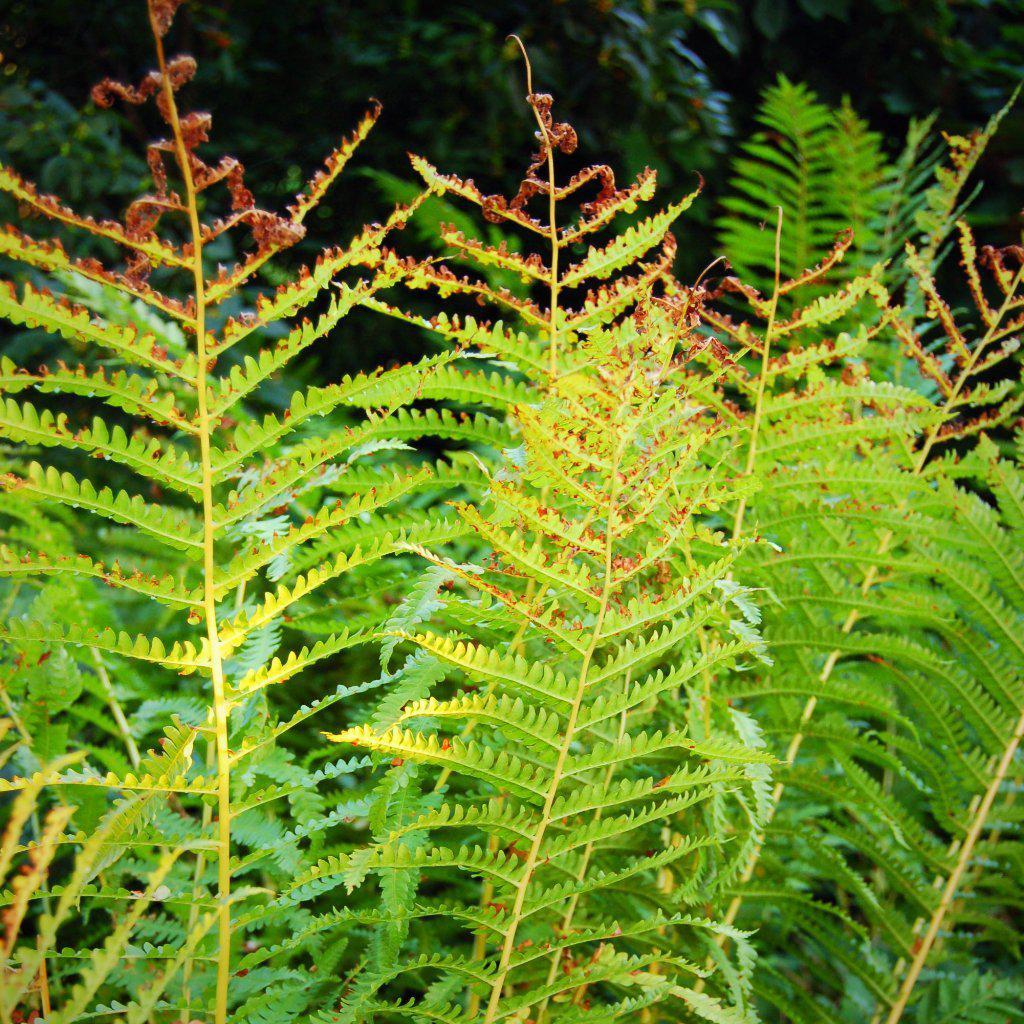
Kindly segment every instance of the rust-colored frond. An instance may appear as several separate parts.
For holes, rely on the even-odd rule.
[[[493,223],[511,222],[541,234],[549,234],[549,229],[540,218],[528,212],[528,204],[536,197],[553,197],[555,202],[562,203],[593,183],[598,189],[596,196],[579,203],[577,215],[573,222],[558,230],[559,244],[568,245],[606,227],[621,213],[633,213],[639,202],[650,200],[655,195],[657,175],[650,167],[645,169],[625,188],[617,187],[614,170],[606,164],[590,165],[577,172],[564,185],[552,184],[538,173],[554,153],[572,154],[577,148],[577,136],[572,126],[564,122],[554,122],[551,111],[554,99],[549,95],[531,93],[526,97],[542,129],[536,132],[541,147],[533,156],[515,194],[510,197],[482,192],[472,179],[464,179],[452,174],[443,174],[422,157],[410,154],[412,165],[428,186],[440,193],[451,193],[469,201],[480,208],[485,219]]]
[[[157,37],[160,68],[150,72],[135,86],[106,78],[94,88],[92,96],[99,106],[109,106],[118,100],[136,106],[154,98],[160,116],[171,130],[171,137],[154,141],[148,148],[147,161],[153,180],[153,193],[137,198],[127,209],[123,229],[113,231],[133,243],[153,238],[162,218],[169,213],[184,214],[185,200],[169,185],[169,176],[181,159],[186,159],[192,188],[199,194],[221,183],[226,187],[229,213],[201,226],[203,243],[208,243],[235,227],[248,227],[256,249],[221,280],[236,288],[273,255],[304,238],[303,220],[324,196],[379,117],[381,106],[374,101],[352,134],[335,149],[290,206],[285,216],[260,208],[245,182],[244,165],[234,157],[225,156],[210,164],[197,151],[209,141],[212,117],[203,111],[180,114],[170,98],[195,76],[196,64],[191,57],[162,58],[162,38],[167,32],[180,0],[150,0],[150,19]],[[134,246],[139,254],[131,258],[126,276],[133,285],[145,280],[154,257],[150,247]],[[191,244],[186,242],[170,261],[183,267],[191,257]]]
[[[0,189],[8,193],[35,213],[98,237],[108,239],[154,264],[180,268],[187,267],[188,262],[176,246],[153,235],[144,236],[131,234],[124,225],[112,219],[98,220],[90,216],[80,214],[64,204],[58,197],[40,192],[36,186],[9,168],[0,166]]]
[[[321,252],[312,267],[302,266],[288,283],[280,286],[272,294],[257,296],[256,310],[229,319],[222,330],[220,339],[213,349],[214,354],[223,352],[254,331],[275,321],[293,315],[313,300],[343,269],[356,266],[376,267],[383,259],[381,245],[388,234],[401,228],[415,212],[425,199],[425,195],[418,197],[412,204],[396,206],[384,224],[370,224],[346,247],[332,247]],[[208,303],[215,304],[228,297],[269,258],[269,253],[257,251],[229,270],[221,267],[216,277],[206,282],[205,295]]]
[[[148,147],[147,162],[154,182],[154,191],[133,201],[125,214],[125,231],[130,238],[146,238],[154,234],[163,216],[169,213],[185,214],[187,208],[180,195],[169,186],[169,171],[182,156],[177,151],[180,139],[191,177],[191,187],[199,194],[222,182],[227,190],[230,215],[202,226],[203,242],[211,241],[236,225],[248,226],[260,255],[277,252],[294,244],[304,236],[305,230],[298,221],[258,208],[252,193],[245,184],[243,164],[234,157],[224,156],[215,164],[207,164],[197,153],[197,148],[209,141],[212,119],[206,112],[193,112],[180,116],[167,98],[194,75],[195,63],[189,58],[177,58],[166,63],[164,72],[150,72],[136,88],[107,79],[94,89],[93,96],[99,105],[110,106],[117,98],[131,104],[141,104],[154,95],[161,116],[178,138],[156,140]],[[130,265],[128,276],[133,281],[144,280],[150,268],[145,261],[136,258]],[[191,256],[191,243],[180,247],[185,260]]]
[[[1024,300],[1018,293],[1021,274],[1021,268],[1024,264],[1024,245],[1009,245],[1004,247],[984,246],[979,257],[982,264],[990,271],[994,283],[1004,298],[1010,300],[1012,306],[1020,308]],[[963,235],[969,236],[970,228],[964,223],[961,228]]]
[[[962,323],[961,311],[955,311],[943,296],[922,252],[907,243],[907,263],[923,301],[924,325],[908,322],[907,310],[895,309],[890,322],[905,352],[914,360],[923,376],[936,384],[950,409],[957,410],[937,434],[937,440],[956,440],[1008,422],[1019,411],[1024,399],[1007,379],[993,383],[991,376],[1019,349],[1019,333],[1024,327],[1024,249],[1016,245],[1003,248],[985,247],[979,254],[973,233],[963,220],[956,224],[961,265],[980,323],[981,333],[977,335]],[[942,333],[940,342],[927,340],[929,326],[937,325]],[[995,301],[990,300],[988,291],[995,293]]]
[[[646,290],[650,289],[671,271],[677,252],[677,243],[673,234],[667,232],[656,257],[649,262],[638,264],[636,273],[622,276],[609,283],[603,282],[586,294],[578,310],[567,315],[566,321],[569,326],[578,329],[597,323],[605,322],[617,316],[630,306]]]
[[[185,0],[150,0],[149,7],[153,29],[160,38],[166,35],[170,28],[178,9],[183,4]]]
[[[297,224],[301,223],[305,217],[321,200],[342,171],[357,148],[365,139],[379,118],[382,110],[380,103],[373,99],[370,107],[360,121],[355,130],[336,147],[326,159],[323,168],[316,172],[289,208],[292,221]]]
[[[125,274],[105,268],[96,258],[73,258],[68,255],[60,239],[40,240],[32,238],[12,225],[6,225],[0,231],[0,254],[47,272],[62,271],[72,272],[92,281],[119,289],[190,326],[194,325],[192,305],[166,295],[150,287],[146,283],[131,280]]]
[[[916,215],[917,225],[925,235],[920,244],[922,257],[928,265],[932,265],[951,229],[954,221],[962,211],[963,195],[972,174],[1004,118],[1016,102],[1021,88],[1019,85],[1005,104],[992,116],[984,127],[967,135],[954,135],[943,132],[943,136],[949,148],[948,161],[936,168],[936,184],[927,192],[925,205]]]
[[[846,229],[837,235],[830,250],[818,264],[804,270],[792,278],[780,281],[778,288],[779,296],[787,295],[806,286],[822,282],[843,259],[853,243],[854,238],[852,229]],[[720,280],[715,290],[715,297],[727,294],[734,294],[741,297],[759,317],[766,317],[771,307],[772,301],[770,296],[766,296],[753,285],[733,275],[728,275]]]
[[[906,354],[914,360],[923,376],[936,384],[944,397],[953,394],[953,382],[936,355],[923,346],[920,338],[909,324],[902,317],[894,317],[892,321],[894,330]]]
[[[517,273],[525,280],[546,281],[551,274],[538,253],[523,255],[510,249],[505,241],[496,246],[492,246],[467,237],[451,225],[442,225],[439,232],[441,240],[464,256],[470,257],[481,266],[494,266]]]
[[[498,223],[509,213],[520,214],[533,197],[551,193],[553,185],[536,173],[546,164],[555,151],[570,155],[577,149],[578,139],[575,129],[566,122],[554,122],[552,114],[554,99],[550,94],[529,92],[526,99],[533,110],[540,127],[537,133],[540,148],[533,156],[515,195],[508,199],[500,195],[485,196],[483,207],[484,218]],[[607,191],[610,170],[601,166],[582,172],[566,186],[563,195],[569,195],[589,181],[596,179],[601,181],[601,196]],[[611,187],[614,191],[614,179],[612,175]],[[554,187],[556,200],[559,191]]]
[[[442,300],[454,294],[470,296],[481,306],[486,306],[489,301],[512,311],[525,321],[536,326],[543,326],[546,322],[545,312],[537,303],[515,295],[506,288],[494,287],[481,280],[465,275],[460,276],[445,265],[427,261],[416,261],[407,257],[403,259],[391,250],[383,249],[383,265],[393,260],[401,260],[406,269],[403,279],[403,286],[413,289],[434,288]]]
[[[457,261],[478,268],[478,278],[458,274],[432,260],[408,263],[402,286],[415,289],[432,288],[444,299],[453,294],[496,310],[494,321],[514,314],[530,343],[507,346],[506,332],[480,336],[481,354],[512,363],[528,375],[544,377],[547,385],[573,369],[582,334],[625,317],[644,295],[661,289],[669,274],[677,251],[672,226],[701,191],[702,181],[694,192],[648,217],[621,222],[656,195],[657,174],[646,168],[628,186],[619,186],[614,170],[604,162],[587,165],[562,181],[557,172],[556,157],[576,152],[578,135],[568,122],[555,120],[552,96],[534,90],[528,58],[526,100],[535,118],[537,146],[515,191],[509,195],[485,192],[472,179],[443,173],[423,157],[410,155],[412,166],[432,193],[448,199],[459,198],[476,206],[489,226],[472,236],[465,228],[442,225],[437,235]],[[450,321],[404,311],[393,302],[374,299],[370,304],[384,313],[438,331],[451,341]],[[546,353],[538,364],[537,351]],[[520,228],[530,234],[518,238]]]
[[[609,178],[602,182],[602,189],[596,198],[580,206],[581,217],[576,223],[561,230],[560,239],[563,244],[569,244],[599,230],[609,224],[619,213],[634,213],[638,202],[651,200],[656,192],[657,174],[652,168],[645,168],[631,184],[622,189],[616,188],[614,176],[604,165],[578,173],[569,184],[578,182],[580,186],[593,178],[587,173],[608,170]],[[561,194],[566,195],[575,190],[567,187]]]
[[[821,281],[842,261],[853,244],[854,240],[854,232],[852,228],[847,228],[836,236],[832,247],[823,259],[815,266],[805,270],[794,278],[782,282],[779,287],[779,294],[783,295],[803,286]]]
[[[30,282],[24,282],[20,294],[13,282],[0,280],[0,316],[10,322],[46,332],[80,345],[93,346],[103,354],[113,353],[126,362],[188,381],[195,380],[195,358],[191,353],[183,358],[176,358],[151,334],[141,330],[134,324],[107,322],[95,316],[92,311],[48,290],[35,288]]]
[[[167,61],[165,74],[155,70],[148,72],[137,85],[130,85],[108,77],[103,79],[92,88],[91,95],[93,100],[99,107],[108,108],[118,101],[137,106],[143,104],[155,96],[162,116],[168,121],[171,114],[165,98],[161,100],[160,93],[166,80],[172,92],[176,92],[193,79],[197,70],[196,60],[189,55],[181,55]]]
[[[708,292],[700,284],[665,296],[652,296],[650,300],[651,307],[665,313],[679,335],[679,340],[686,345],[674,358],[673,365],[675,369],[685,370],[688,364],[699,358],[718,366],[732,370],[738,369],[739,365],[728,347],[712,333],[698,330],[705,321],[705,307]],[[633,315],[641,334],[646,330],[648,311],[644,306],[639,306]],[[715,422],[711,428],[716,431],[722,424]]]
[[[496,221],[506,220],[540,234],[547,234],[541,220],[527,214],[524,210],[511,208],[506,199],[503,203],[491,202],[497,197],[485,195],[471,178],[463,179],[453,174],[443,174],[427,160],[414,154],[410,154],[410,160],[413,167],[430,189],[440,195],[450,193],[468,201],[487,211],[488,219]]]

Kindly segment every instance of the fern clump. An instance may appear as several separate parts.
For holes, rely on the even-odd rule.
[[[1024,495],[1017,351],[1024,322],[1024,249],[979,245],[966,217],[976,164],[1006,108],[978,134],[930,142],[931,121],[913,124],[895,160],[847,104],[833,111],[785,79],[766,93],[761,132],[743,149],[720,223],[723,253],[694,284],[675,277],[676,223],[700,190],[652,213],[653,170],[622,186],[609,166],[576,164],[577,135],[526,76],[538,147],[509,197],[413,157],[424,191],[304,267],[305,225],[380,114],[375,105],[282,215],[258,207],[236,159],[207,157],[211,119],[178,106],[196,64],[165,52],[178,0],[147,0],[157,67],[133,85],[103,80],[93,98],[155,111],[163,134],[147,151],[152,187],[118,219],[93,220],[0,166],[0,187],[20,215],[0,232],[0,315],[9,326],[0,360],[0,886],[0,1020],[338,1024],[628,1022],[959,1024],[1020,1019],[1021,742],[1024,737]],[[389,319],[416,328],[425,358],[310,386],[310,355],[317,343],[363,335]],[[410,255],[394,233],[411,223],[433,255]]]

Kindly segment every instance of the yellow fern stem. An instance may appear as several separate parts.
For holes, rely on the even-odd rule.
[[[758,439],[762,419],[771,344],[781,287],[781,242],[783,219],[783,210],[778,206],[775,239],[775,258],[774,285],[761,353],[761,364],[749,445],[743,476],[749,477],[755,469]],[[742,534],[747,503],[745,495],[740,498],[735,514],[732,535],[733,542],[737,541]],[[759,858],[764,834],[756,845],[741,877],[741,883],[745,884],[751,878]],[[742,903],[741,897],[737,896],[729,904],[724,923],[729,926],[734,922]],[[710,733],[711,696],[709,679],[705,687],[704,702],[705,730]],[[782,784],[778,783],[773,792],[765,828],[769,823],[782,791]],[[706,980],[700,977],[695,984],[696,992],[702,992],[706,986]],[[727,938],[720,933],[714,941],[723,949]],[[713,963],[713,959],[709,957],[706,966],[709,970]],[[786,764],[792,763],[790,752],[787,752]]]
[[[558,375],[558,347],[559,248],[556,213],[556,190],[552,140],[548,136],[544,123],[534,107],[535,118],[546,149],[549,192],[549,230],[550,252],[549,307],[548,331],[549,335],[549,383],[553,384]],[[528,55],[522,42],[517,36],[513,36],[523,56],[526,72],[528,98],[533,95],[532,70]],[[474,938],[473,955],[475,959],[481,959],[486,951],[486,935],[481,932]],[[486,879],[482,888],[479,904],[482,909],[493,899],[493,883]],[[472,990],[469,995],[469,1014],[474,1017],[480,1010],[480,996]],[[522,641],[527,626],[524,621],[510,647],[510,653],[517,650]],[[488,848],[493,854],[498,848],[498,840],[495,836],[490,839]],[[442,773],[438,787],[446,782],[451,770],[446,768]],[[528,600],[534,589],[534,581],[530,580],[528,592]],[[469,722],[464,734],[471,733],[473,724]],[[540,500],[546,501],[546,488]]]
[[[526,72],[527,95],[536,120],[546,156],[546,165],[548,177],[548,208],[549,218],[548,233],[550,241],[551,255],[549,286],[550,315],[549,326],[549,370],[551,381],[555,380],[558,374],[558,361],[557,357],[558,335],[557,314],[559,290],[559,243],[556,216],[557,203],[554,164],[554,143],[542,118],[533,103],[532,68],[524,45],[517,35],[510,36],[515,40],[523,56]]]
[[[197,430],[200,448],[201,484],[203,515],[203,609],[209,649],[214,711],[217,783],[218,828],[217,845],[218,877],[218,949],[214,1017],[215,1024],[226,1024],[231,960],[231,925],[230,902],[231,880],[231,821],[227,702],[215,598],[215,536],[211,444],[212,422],[208,409],[207,379],[206,308],[202,254],[203,250],[195,184],[188,150],[184,140],[172,86],[167,70],[161,35],[150,5],[150,19],[162,81],[162,90],[174,139],[175,155],[183,181],[191,235],[197,347]]]
[[[774,331],[781,283],[781,242],[783,218],[783,210],[778,206],[775,239],[775,264],[773,293],[770,304],[761,354],[762,358],[750,438],[744,472],[744,477],[748,477],[754,472],[758,441],[763,412],[767,373],[769,365],[771,342]],[[742,534],[746,506],[746,496],[742,495],[738,504],[734,520],[732,538],[735,542]]]
[[[495,1021],[516,943],[518,928],[523,919],[523,910],[548,827],[552,824],[551,812],[557,797],[568,755],[575,738],[576,728],[587,689],[590,667],[596,652],[612,595],[614,537],[614,512],[618,498],[620,465],[624,446],[620,443],[611,466],[610,479],[612,483],[609,495],[604,557],[604,576],[599,605],[589,643],[583,654],[577,686],[563,736],[541,812],[541,819],[526,858],[522,875],[516,888],[516,893],[490,994],[483,1024],[491,1024]]]
[[[947,879],[938,905],[933,912],[926,929],[916,945],[916,952],[903,979],[897,996],[886,1019],[886,1024],[898,1024],[958,890],[963,875],[972,859],[975,847],[988,819],[989,813],[1005,779],[1024,735],[1024,712],[1022,712],[1014,731],[1001,756],[991,780],[979,804],[960,848],[954,867]]]
[[[572,897],[559,925],[558,934],[563,935],[569,934],[581,894],[575,893]],[[580,866],[576,873],[577,882],[582,882],[588,871],[594,848],[594,842],[588,842],[584,848]],[[562,950],[557,950],[552,956],[545,985],[550,986],[555,980],[562,961]],[[544,997],[536,1016],[537,1024],[544,1024],[550,998]],[[609,765],[604,773],[603,786],[606,791],[610,785],[615,774],[616,765]],[[626,733],[627,712],[623,711],[620,716],[617,740],[621,742]],[[603,808],[598,808],[594,816],[596,822],[601,820]],[[628,688],[631,678],[631,673],[627,673],[625,685]]]

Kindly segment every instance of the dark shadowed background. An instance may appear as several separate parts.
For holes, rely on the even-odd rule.
[[[712,223],[738,143],[750,135],[760,94],[781,74],[808,85],[833,106],[845,97],[897,153],[911,118],[938,112],[938,126],[959,133],[977,126],[1006,100],[1024,73],[1024,1],[860,0],[736,0],[491,2],[292,0],[191,0],[177,18],[170,47],[195,54],[201,70],[185,101],[214,111],[214,148],[240,156],[263,203],[283,205],[338,138],[351,128],[371,95],[384,102],[385,115],[355,162],[361,173],[325,205],[306,245],[326,244],[358,224],[380,217],[396,191],[394,177],[410,179],[405,151],[419,152],[443,169],[474,177],[489,190],[514,188],[532,140],[521,59],[507,34],[519,33],[531,53],[536,88],[555,94],[557,116],[571,120],[580,132],[583,156],[608,162],[624,175],[652,165],[670,196],[689,190],[698,172],[709,185],[693,213],[681,249],[682,273],[696,273],[716,252]],[[0,158],[87,210],[116,213],[145,179],[144,144],[157,127],[132,112],[98,112],[88,100],[89,86],[105,74],[135,80],[151,63],[142,0],[4,0],[0,5]],[[980,168],[985,189],[971,216],[992,241],[1010,241],[1018,230],[1024,170],[1024,102],[1009,114]]]

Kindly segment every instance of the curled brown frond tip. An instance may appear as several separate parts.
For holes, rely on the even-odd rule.
[[[184,0],[149,0],[150,15],[154,29],[161,38],[165,36],[169,30],[179,7],[183,4]]]
[[[541,144],[542,159],[547,157],[547,147],[553,147],[565,154],[571,154],[576,150],[578,143],[578,136],[572,125],[566,122],[554,122],[552,112],[554,100],[550,93],[530,93],[526,99],[535,112],[542,126],[542,131],[537,133]]]

